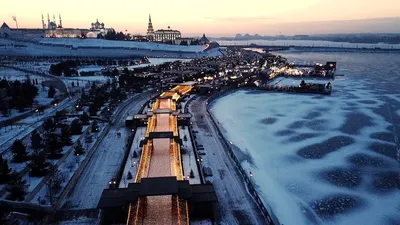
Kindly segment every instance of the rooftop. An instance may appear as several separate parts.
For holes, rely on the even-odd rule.
[[[200,184],[190,185],[188,180],[178,180],[173,175],[168,177],[162,177],[142,178],[140,183],[129,183],[128,188],[108,189],[104,189],[98,204],[98,208],[109,208],[126,206],[131,202],[137,201],[139,196],[152,196],[175,195],[194,203],[207,202],[218,202],[214,188],[212,184]]]
[[[2,28],[10,28],[4,21],[1,27]]]

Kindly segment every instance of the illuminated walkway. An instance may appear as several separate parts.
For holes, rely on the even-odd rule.
[[[176,110],[176,102],[192,90],[192,85],[179,85],[169,91],[162,93],[158,99],[154,103],[152,109],[152,115],[148,120],[146,134],[147,142],[143,146],[141,158],[136,177],[135,182],[140,182],[141,178],[154,177],[163,177],[174,176],[179,180],[183,180],[183,174],[180,151],[180,145],[175,141],[175,137],[178,137],[177,117],[171,113]],[[188,208],[187,202],[174,195],[164,195],[162,196],[154,196],[140,197],[137,202],[130,203],[127,224],[161,224],[165,225],[174,224],[189,225]]]

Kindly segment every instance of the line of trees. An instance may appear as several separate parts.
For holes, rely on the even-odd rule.
[[[143,57],[144,58],[132,59],[121,59],[117,60],[113,59],[99,59],[95,60],[85,59],[69,60],[58,62],[60,63],[53,64],[50,66],[49,73],[58,76],[78,76],[76,75],[85,76],[90,76],[95,74],[92,72],[80,72],[78,75],[77,67],[85,65],[111,66],[126,66],[137,65],[139,60],[143,63],[147,63],[149,62],[147,58]]]
[[[59,188],[64,178],[57,169],[53,168],[48,159],[60,159],[63,155],[62,151],[64,146],[70,146],[73,144],[71,135],[78,135],[82,133],[82,121],[79,119],[74,119],[70,125],[62,123],[60,114],[53,118],[48,118],[43,124],[44,133],[40,134],[36,130],[32,132],[31,137],[30,146],[33,151],[30,155],[27,150],[27,147],[22,140],[15,140],[11,147],[12,154],[14,162],[20,163],[28,161],[29,175],[33,177],[41,177],[46,176],[46,183],[49,179],[51,180],[50,187],[55,190],[55,189]],[[7,199],[20,201],[24,200],[27,186],[26,181],[19,176],[17,172],[11,170],[7,160],[0,157],[0,184],[7,184],[6,188],[8,193]],[[81,149],[79,153],[84,155],[84,149]]]
[[[34,102],[34,98],[38,95],[37,81],[28,79],[22,82],[18,80],[10,81],[3,79],[0,82],[0,89],[5,95],[0,101],[1,111],[3,115],[8,115],[11,109],[17,109],[21,112],[25,110],[25,108],[32,107]]]

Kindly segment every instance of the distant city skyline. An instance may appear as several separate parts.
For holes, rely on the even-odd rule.
[[[148,15],[151,13],[154,29],[165,29],[169,26],[173,29],[181,30],[183,36],[199,36],[205,33],[209,36],[219,37],[224,36],[233,36],[238,33],[244,34],[277,35],[349,33],[400,33],[400,1],[396,0],[365,1],[361,0],[339,0],[335,1],[319,0],[282,0],[278,2],[269,2],[261,0],[253,0],[236,2],[223,0],[219,1],[204,0],[200,3],[191,1],[183,2],[176,0],[165,1],[161,0],[154,0],[150,2],[136,2],[125,0],[121,0],[117,2],[109,1],[81,1],[73,0],[57,2],[46,0],[37,1],[25,0],[7,1],[7,7],[0,8],[0,22],[5,22],[12,27],[16,27],[12,17],[16,16],[20,28],[42,28],[41,15],[43,14],[47,23],[47,12],[52,20],[54,14],[58,23],[58,15],[62,14],[63,26],[67,28],[89,28],[91,23],[98,19],[108,27],[112,27],[118,31],[128,32],[134,34],[145,34],[147,29]]]

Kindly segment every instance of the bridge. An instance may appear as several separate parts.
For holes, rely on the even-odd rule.
[[[180,149],[177,123],[177,116],[171,113],[176,110],[176,101],[177,101],[192,90],[193,85],[179,85],[169,91],[162,93],[158,99],[154,103],[151,111],[153,114],[149,119],[146,134],[147,143],[143,145],[142,154],[135,181],[137,183],[141,182],[141,178],[164,177],[174,176],[178,181],[184,179],[181,161]],[[164,195],[160,196],[152,196],[140,197],[137,202],[130,203],[129,208],[129,213],[127,221],[127,225],[142,224],[189,224],[188,207],[187,202],[176,195]]]

